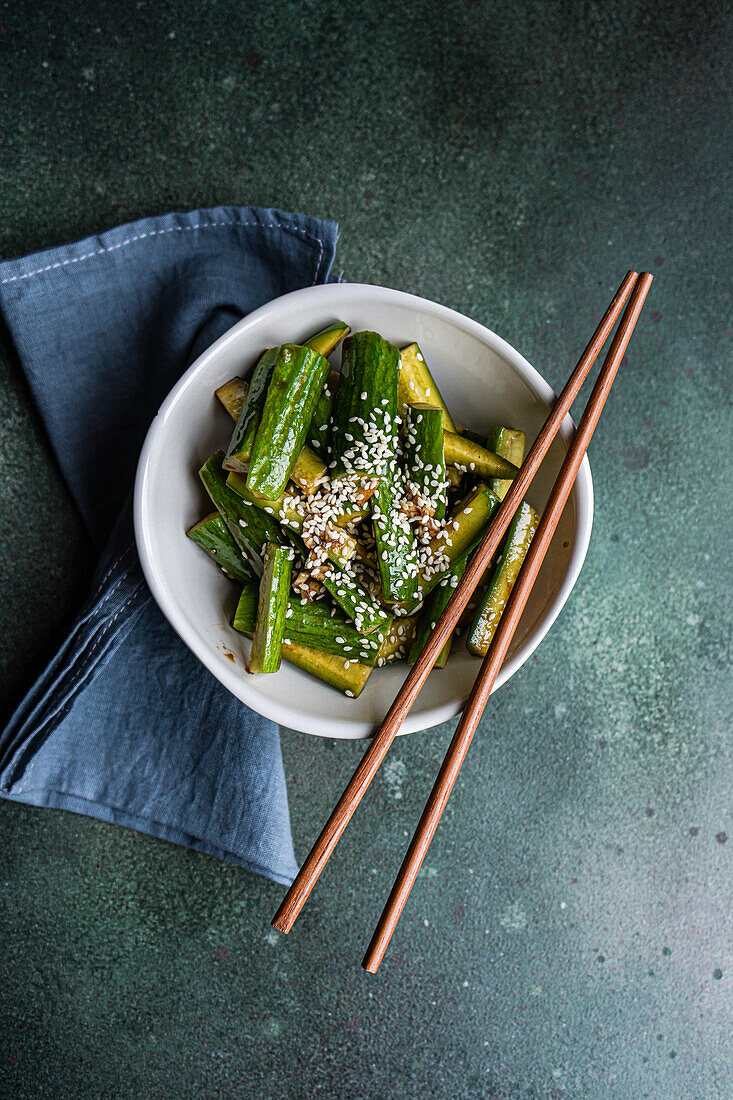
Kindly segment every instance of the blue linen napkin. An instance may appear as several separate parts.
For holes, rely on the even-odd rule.
[[[260,207],[221,207],[146,219],[73,244],[0,264],[0,304],[63,474],[95,543],[103,552],[88,601],[54,659],[15,712],[0,739],[0,796],[17,801],[81,812],[219,856],[287,885],[296,873],[278,728],[237,702],[187,650],[154,604],[142,576],[132,536],[131,489],[138,455],[146,430],[164,397],[188,365],[237,320],[275,296],[329,279],[338,231],[334,223]]]

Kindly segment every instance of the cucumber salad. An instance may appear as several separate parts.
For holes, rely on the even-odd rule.
[[[415,663],[522,461],[525,441],[522,431],[499,425],[484,438],[454,423],[416,342],[400,350],[374,331],[351,333],[348,324],[336,322],[304,342],[264,350],[248,381],[234,377],[215,393],[235,423],[229,444],[206,461],[198,473],[215,509],[186,532],[241,589],[232,626],[252,639],[248,671],[256,674],[276,673],[283,658],[352,697],[357,697],[374,669],[400,659]],[[455,634],[465,630],[468,651],[485,656],[537,524],[538,514],[524,501],[514,516],[497,556]],[[342,344],[340,371],[326,357]],[[448,660],[452,637],[435,664],[442,669]]]

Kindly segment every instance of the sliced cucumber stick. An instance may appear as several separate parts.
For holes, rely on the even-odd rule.
[[[248,385],[244,380],[238,377],[234,377],[215,391],[216,396],[229,415],[237,422],[241,413],[248,391]]]
[[[276,498],[283,492],[304,443],[314,410],[330,368],[327,359],[308,348],[292,344],[284,344],[279,350],[272,368],[264,404],[249,458],[247,484],[261,495]]]
[[[372,671],[373,666],[354,661],[347,661],[338,656],[297,643],[284,643],[282,650],[283,656],[294,665],[327,683],[352,698],[358,697],[365,685]]]
[[[395,347],[375,332],[359,332],[349,336],[344,342],[340,378],[333,405],[330,444],[333,457],[331,467],[333,476],[381,477],[386,475],[394,461],[396,442],[397,387],[399,371],[399,353]]]
[[[485,656],[524,560],[539,519],[538,515],[526,502],[522,502],[507,531],[501,556],[472,624],[466,642],[469,651],[480,656]]]
[[[322,600],[304,604],[299,598],[291,593],[288,599],[285,619],[284,640],[304,645],[340,656],[343,660],[356,660],[361,663],[374,665],[392,625],[391,617],[386,618],[380,629],[368,637],[358,634],[353,623],[339,610],[332,614],[333,608],[329,602]],[[254,631],[257,608],[257,585],[249,584],[243,588],[232,626],[243,633],[250,634]]]
[[[450,465],[461,465],[469,471],[484,479],[495,477],[513,479],[518,472],[518,468],[512,463],[489,451],[479,444],[475,443],[464,435],[460,435],[446,430],[444,436],[445,461]]]
[[[434,518],[439,520],[444,517],[447,503],[446,474],[443,434],[442,411],[438,406],[417,403],[408,405],[405,433],[405,463],[407,480],[417,486],[421,496],[430,501]]]
[[[307,439],[308,445],[325,463],[329,455],[330,424],[335,394],[339,383],[339,374],[332,370],[329,374],[320,395],[309,427]]]
[[[298,456],[292,470],[291,479],[308,493],[313,493],[326,473],[325,463],[309,446],[305,445]],[[248,392],[247,382],[235,377],[216,390],[216,394],[223,406],[233,419],[238,420]],[[224,460],[230,464],[225,468],[244,472],[248,467],[251,442],[242,445],[237,456]]]
[[[248,665],[248,672],[262,674],[276,672],[280,667],[281,655],[292,570],[292,551],[272,543],[267,543],[264,552],[264,566],[259,588],[257,615]]]
[[[334,404],[331,428],[332,469],[335,477],[363,478],[378,477],[379,484],[370,504],[373,520],[378,564],[385,602],[392,603],[410,599],[415,591],[417,580],[416,551],[414,533],[397,506],[403,486],[401,473],[397,464],[397,393],[399,373],[399,354],[396,347],[375,332],[358,332],[344,340],[341,376]]]
[[[308,347],[325,357],[329,355],[340,341],[349,334],[350,328],[345,322],[337,321],[321,330],[304,342],[304,346]]]
[[[264,544],[269,541],[278,542],[282,545],[288,545],[288,539],[275,518],[270,516],[241,499],[227,484],[226,473],[222,467],[223,453],[219,450],[207,460],[199,471],[199,476],[213,503],[224,520],[237,545],[252,563],[256,574],[261,575],[263,567],[262,553]]]
[[[383,600],[388,604],[399,604],[413,599],[418,587],[417,549],[414,532],[407,519],[397,509],[397,486],[393,477],[384,477],[371,499],[372,514],[378,566],[381,579]]]
[[[398,397],[399,401],[399,415],[404,418],[408,404],[425,403],[440,407],[443,413],[443,427],[452,433],[458,431],[426,363],[423,355],[417,343],[412,343],[400,351],[400,373]]]
[[[247,470],[261,415],[264,407],[273,370],[278,358],[279,348],[270,348],[263,352],[254,369],[224,460],[225,469],[243,472]]]
[[[363,688],[374,666],[317,649],[291,639],[282,641],[281,654],[289,662],[329,684],[353,698],[358,696]],[[234,625],[242,633],[250,637],[254,634],[257,610],[258,595],[256,586],[248,585],[243,590],[236,613]]]
[[[419,617],[415,637],[408,655],[408,663],[414,664],[426,646],[431,633],[448,604],[465,570],[467,562],[467,554],[454,563],[451,569],[428,595]],[[433,667],[444,668],[447,662],[452,643],[453,635],[450,635]]]
[[[395,617],[388,630],[376,661],[378,666],[399,660],[406,656],[414,640],[419,617],[415,615]]]
[[[486,448],[519,468],[523,462],[525,446],[525,433],[520,430],[499,426],[491,430],[486,441]],[[499,478],[492,478],[489,482],[490,487],[501,502],[511,488],[511,480]]]
[[[213,512],[191,527],[186,533],[189,538],[205,550],[220,567],[227,576],[243,583],[253,580],[256,575],[250,562],[238,546],[224,520],[219,512]]]

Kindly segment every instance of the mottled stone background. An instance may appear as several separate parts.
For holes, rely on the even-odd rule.
[[[657,280],[590,454],[598,508],[587,565],[568,605],[540,650],[493,700],[387,958],[376,979],[359,970],[359,960],[452,730],[448,725],[399,742],[291,937],[283,939],[268,928],[282,889],[215,860],[84,818],[0,803],[0,1094],[11,1098],[306,1097],[728,1100],[731,1095],[731,929],[730,592],[730,193],[726,6],[718,3],[475,2],[299,2],[42,0],[1,5],[0,254],[8,258],[144,215],[217,203],[260,203],[333,217],[343,227],[338,260],[348,278],[387,284],[440,300],[489,324],[560,385],[627,266],[649,267]],[[7,340],[0,361],[0,650],[4,715],[55,648],[91,576],[92,549],[54,465]],[[283,732],[297,851],[304,854],[364,748]]]

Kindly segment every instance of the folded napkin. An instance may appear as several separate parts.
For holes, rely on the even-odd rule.
[[[271,209],[224,207],[143,220],[61,248],[0,264],[0,304],[63,474],[101,556],[90,598],[54,659],[18,708],[0,739],[0,795],[11,800],[81,812],[213,854],[287,884],[296,873],[278,729],[233,698],[187,650],[154,604],[142,576],[132,536],[131,490],[138,454],[148,426],[166,394],[188,365],[232,324],[273,297],[328,279],[338,233],[333,223]]]

